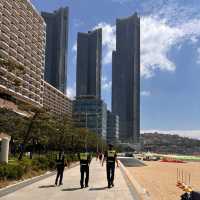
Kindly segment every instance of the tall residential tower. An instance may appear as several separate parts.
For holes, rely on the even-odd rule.
[[[45,21],[47,26],[46,29],[46,53],[45,74],[45,80],[53,86],[65,94],[66,93],[67,71],[67,61],[68,39],[68,26],[69,22],[68,17],[69,11],[68,7],[64,8],[61,8],[53,13],[42,12],[42,15]]]
[[[120,123],[119,124],[120,129],[119,138],[121,141],[128,142],[137,143],[139,142],[140,128],[140,18],[135,14],[127,18],[121,19],[117,19],[116,26],[116,51],[113,52],[113,58],[112,81],[112,111],[114,114],[119,116]]]
[[[101,75],[102,61],[101,63],[102,57],[102,29],[97,29],[99,30],[90,31],[87,33],[78,33],[77,48],[77,73],[76,78],[77,82],[76,87],[76,95],[77,97],[84,96],[94,96],[98,99],[102,98],[101,97]]]

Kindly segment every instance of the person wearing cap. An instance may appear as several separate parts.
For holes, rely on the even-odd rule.
[[[80,154],[79,152],[80,168],[81,177],[80,184],[81,188],[88,187],[89,179],[89,166],[91,161],[91,157],[89,153],[85,152],[87,151],[86,150],[82,151]],[[84,180],[85,177],[85,181]],[[84,184],[85,183],[85,186]]]
[[[58,180],[59,178],[59,186],[62,185],[63,185],[62,178],[63,180],[63,176],[65,165],[66,167],[64,152],[62,151],[61,150],[57,156],[56,161],[57,174],[55,182],[55,186],[56,185],[58,184]]]
[[[117,167],[119,167],[118,161],[117,158],[117,154],[115,150],[113,149],[113,145],[111,144],[109,144],[109,148],[105,153],[104,158],[102,163],[102,167],[103,166],[105,159],[106,161],[106,168],[107,174],[108,188],[114,187],[114,183],[115,167],[115,163],[117,163]]]

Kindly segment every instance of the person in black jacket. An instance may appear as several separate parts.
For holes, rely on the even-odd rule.
[[[55,182],[55,186],[56,185],[58,184],[58,180],[59,178],[59,186],[62,185],[63,185],[62,179],[63,181],[63,176],[65,165],[65,158],[63,150],[62,152],[61,150],[57,156],[56,162],[57,174]]]
[[[105,152],[104,158],[102,163],[102,167],[104,162],[106,159],[106,168],[107,174],[108,188],[114,187],[114,183],[115,167],[115,162],[117,163],[117,167],[119,167],[119,166],[117,158],[117,154],[115,150],[113,149],[113,145],[111,144],[109,144],[109,148],[108,151]]]
[[[80,154],[79,152],[80,168],[81,177],[80,184],[81,188],[84,188],[84,176],[86,173],[85,180],[85,187],[88,187],[89,177],[89,166],[91,161],[91,157],[89,153],[86,152],[86,150],[83,150]]]

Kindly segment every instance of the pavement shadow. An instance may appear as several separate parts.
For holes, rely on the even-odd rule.
[[[107,187],[100,187],[98,188],[91,188],[88,190],[93,191],[98,191],[107,189]]]
[[[82,188],[78,187],[79,188],[75,187],[77,188],[70,188],[60,190],[62,191],[73,191],[80,190]]]
[[[57,187],[54,185],[44,185],[42,186],[37,187],[39,188],[46,188]]]

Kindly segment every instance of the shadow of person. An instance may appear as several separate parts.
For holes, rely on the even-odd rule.
[[[80,187],[76,188],[69,188],[63,189],[60,191],[73,191],[80,190],[82,188]]]
[[[39,188],[46,188],[57,187],[54,185],[44,185],[42,186],[37,187]]]
[[[93,191],[98,191],[107,189],[107,187],[101,187],[99,188],[91,188],[88,190]]]

